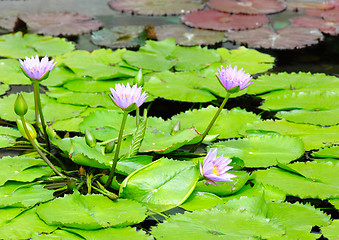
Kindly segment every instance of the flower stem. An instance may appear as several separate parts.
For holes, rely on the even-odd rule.
[[[123,132],[125,125],[128,114],[128,112],[126,111],[124,111],[122,122],[120,128],[117,145],[115,152],[115,153],[114,157],[113,162],[109,176],[109,177],[105,185],[105,189],[106,188],[110,185],[112,181],[114,176],[117,163],[119,155],[120,148],[123,136]]]
[[[39,82],[37,81],[33,81],[34,96],[35,104],[35,113],[37,124],[40,116],[44,136],[47,146],[48,150],[50,150],[50,143],[47,131],[45,120],[43,114],[41,103],[40,95]]]
[[[45,163],[54,171],[54,173],[62,177],[65,177],[65,175],[64,175],[58,171],[55,167],[44,154],[37,145],[36,143],[32,138],[27,128],[26,123],[26,122],[23,116],[21,116],[21,120],[25,131],[27,136],[28,136],[29,141],[30,141],[34,148],[42,158]]]
[[[140,111],[139,107],[137,108],[136,109],[136,126],[138,126],[140,121]]]
[[[202,139],[196,144],[195,144],[189,152],[192,153],[194,152],[203,141],[212,127],[220,113],[224,107],[231,94],[227,90],[226,95],[222,103],[209,124],[202,135]]]

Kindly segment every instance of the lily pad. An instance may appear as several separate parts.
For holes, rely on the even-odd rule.
[[[194,10],[203,8],[203,1],[199,0],[198,1],[178,0],[136,0],[138,1],[132,0],[112,0],[108,2],[110,7],[116,10],[120,11],[134,14],[151,15],[177,15],[192,11]]]
[[[110,87],[114,87],[116,86],[114,85],[119,83],[125,85],[128,83],[131,84],[133,83],[133,78],[129,78],[131,79],[119,80],[112,80],[98,81],[91,79],[78,79],[70,81],[69,81],[63,85],[63,87],[71,91],[77,92],[92,93],[103,93],[108,95],[108,94]]]
[[[4,57],[18,58],[22,58],[29,57],[37,55],[42,56],[53,56],[60,55],[72,51],[75,47],[73,43],[67,41],[63,38],[54,38],[50,36],[41,36],[33,34],[23,34],[22,32],[18,32],[14,34],[8,34],[0,36],[0,55]]]
[[[287,5],[284,1],[274,0],[254,1],[256,0],[231,0],[227,1],[219,0],[211,0],[207,3],[210,8],[225,12],[237,13],[252,14],[267,14],[276,13],[284,10],[287,6]]]
[[[164,40],[168,38],[175,38],[176,44],[183,46],[207,45],[212,45],[220,42],[224,42],[227,40],[222,32],[208,30],[189,28],[182,25],[175,24],[167,25],[155,26],[155,30],[157,38],[160,41]]]
[[[288,163],[300,157],[304,154],[303,142],[297,138],[287,136],[275,135],[257,136],[259,137],[251,136],[247,138],[239,139],[230,139],[232,140],[218,142],[211,145],[211,148],[218,148],[218,153],[230,157],[236,157],[241,159],[244,163],[246,167],[266,167],[276,165],[279,163]]]
[[[321,228],[321,230],[324,236],[325,237],[330,240],[334,240],[338,237],[339,233],[339,220],[335,219],[334,219],[330,225],[326,226]]]
[[[328,147],[320,149],[318,150],[320,151],[312,152],[312,156],[320,158],[339,158],[339,146],[331,146],[333,147]]]
[[[19,18],[25,22],[29,30],[34,33],[40,34],[57,36],[60,35],[77,35],[86,33],[97,30],[103,26],[101,22],[97,20],[93,20],[93,17],[82,14],[75,12],[44,12],[42,13],[19,14]]]
[[[309,17],[304,16],[306,17],[298,17],[291,19],[290,20],[291,24],[295,25],[296,26],[308,28],[316,28],[320,30],[321,32],[329,34],[335,36],[339,34],[339,21],[336,22],[332,21],[327,21],[323,19],[319,18]]]
[[[144,31],[144,27],[137,25],[129,25],[127,26],[117,26],[110,29],[104,28],[98,31],[92,33],[91,37],[91,41],[95,44],[101,46],[112,48],[133,48],[138,47],[144,44],[146,39],[146,35]]]
[[[208,192],[204,192],[194,191],[190,196],[184,203],[179,206],[183,208],[188,211],[191,211],[203,209],[207,209],[215,206],[219,204],[223,204],[223,200],[219,197],[216,195]]]
[[[302,48],[308,46],[316,44],[323,39],[323,34],[317,29],[303,28],[294,26],[290,26],[284,27],[276,31],[271,28],[267,26],[260,27],[262,28],[241,31],[227,32],[225,34],[229,41],[233,41],[238,44],[246,44],[248,47],[257,48],[288,49]]]
[[[113,201],[102,195],[81,195],[77,190],[73,194],[64,196],[64,197],[55,199],[52,201],[42,204],[37,207],[37,213],[41,219],[42,219],[48,224],[52,226],[62,226],[88,230],[104,228],[113,226],[116,227],[124,227],[129,225],[138,223],[144,220],[146,216],[146,209],[140,204],[134,201],[125,199],[120,199],[116,201]],[[110,211],[110,215],[106,213]]]
[[[265,24],[270,20],[264,15],[252,15],[232,14],[226,13],[211,9],[206,9],[208,10],[194,11],[186,14],[181,17],[181,21],[188,26],[198,28],[215,30],[219,31],[238,30],[250,29],[257,28]]]
[[[317,110],[310,111],[308,110],[297,110],[285,111],[281,111],[276,114],[276,117],[289,121],[297,123],[305,123],[324,126],[335,125],[339,123],[338,117],[339,115],[339,109],[332,109],[330,110],[319,111]]]
[[[198,168],[192,162],[176,161],[165,158],[162,158],[136,171],[127,177],[121,185],[119,193],[119,196],[135,200],[147,206],[151,210],[158,212],[166,211],[179,205],[187,199],[194,189],[199,176]]]
[[[8,127],[0,126],[0,148],[3,148],[8,147],[14,145],[15,145],[16,141],[17,138],[21,137],[21,135],[18,130],[17,130],[13,128]]]

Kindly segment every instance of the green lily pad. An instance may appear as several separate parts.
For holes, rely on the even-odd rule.
[[[123,227],[141,222],[145,219],[146,215],[145,216],[146,209],[140,204],[134,201],[124,199],[120,199],[116,201],[113,201],[102,195],[82,195],[76,191],[71,195],[67,195],[61,198],[57,198],[52,201],[42,204],[37,207],[37,213],[41,219],[43,219],[48,225],[55,226],[62,226],[82,229],[87,230],[104,228],[113,226],[116,227]]]
[[[316,73],[316,74],[300,72],[298,73],[288,73],[284,72],[282,73],[266,75],[259,76],[255,81],[255,83],[248,87],[248,94],[258,94],[265,93],[278,90],[280,91],[285,90],[285,93],[292,92],[299,90],[306,91],[326,91],[330,90],[338,93],[339,89],[338,85],[339,81],[339,78],[334,76],[328,76],[322,73]]]
[[[145,90],[155,96],[160,97],[171,100],[191,102],[209,102],[216,99],[211,93],[201,88],[198,83],[206,80],[193,73],[188,72],[180,73],[174,73],[166,71],[152,76],[150,80],[145,83]]]
[[[84,118],[80,116],[80,117],[71,118],[69,119],[59,120],[52,123],[49,125],[55,130],[65,131],[76,132],[80,132],[79,126],[83,120]]]
[[[30,158],[26,157],[11,157],[7,156],[0,159],[0,167],[2,170],[0,173],[0,185],[3,185],[9,180],[28,182],[32,181],[45,175],[51,174],[51,169],[47,167],[41,159]]]
[[[0,95],[2,95],[6,93],[10,88],[9,85],[2,83],[0,86]],[[1,67],[1,62],[0,65]]]
[[[14,208],[8,207],[10,208],[1,208],[0,211],[0,227],[11,221],[13,219],[18,216],[18,215],[26,210],[25,208]]]
[[[325,237],[330,240],[336,240],[339,234],[339,220],[335,219],[334,219],[330,225],[321,228],[321,232],[323,233],[324,237]]]
[[[89,240],[104,239],[125,240],[136,240],[134,239],[143,240],[149,240],[153,239],[151,236],[147,235],[141,230],[136,230],[135,228],[128,227],[124,228],[113,228],[99,229],[94,231],[69,228],[62,228],[70,232],[72,232],[84,238]]]
[[[231,66],[237,65],[239,70],[241,67],[246,73],[253,74],[264,72],[268,71],[270,69],[274,66],[275,58],[268,54],[262,53],[254,49],[250,49],[242,46],[236,49],[229,50],[225,48],[219,48],[215,51],[220,54],[223,65],[233,65]],[[214,73],[216,73],[216,68],[214,68]],[[220,66],[217,67],[220,68]]]
[[[48,190],[43,187],[43,185],[27,183],[11,182],[7,182],[6,184],[0,187],[0,208],[9,207],[30,207],[34,205],[39,202],[44,202],[49,200],[53,198],[53,191]]]
[[[234,181],[232,182],[216,182],[216,185],[210,184],[206,184],[206,180],[202,180],[197,183],[196,189],[197,191],[213,193],[219,196],[223,196],[233,194],[240,190],[246,183],[249,179],[249,174],[245,171],[232,171],[229,173],[231,173],[237,176],[238,177],[231,179]]]
[[[265,170],[256,171],[256,180],[262,184],[274,186],[285,192],[286,194],[303,198],[317,198],[321,199],[334,198],[339,198],[338,172],[339,165],[334,165],[331,163],[324,163],[310,162],[308,163],[295,163],[287,165],[290,168],[297,172],[286,171],[282,169],[272,168]]]
[[[129,68],[121,67],[120,65],[122,62],[121,55],[127,51],[125,49],[117,50],[113,52],[111,49],[98,49],[90,53],[90,52],[82,50],[73,51],[55,59],[59,64],[63,64],[70,68],[74,73],[80,77],[90,77],[95,80],[116,78],[123,77],[131,77],[137,75],[137,70]]]
[[[339,146],[331,146],[333,147],[328,147],[320,149],[316,152],[312,152],[311,155],[315,157],[322,158],[339,158]]]
[[[31,209],[26,211],[21,214],[13,219],[5,223],[0,226],[0,239],[29,239],[35,234],[40,234],[55,231],[56,227],[48,225],[38,217],[35,211],[35,207]]]
[[[0,148],[3,148],[11,146],[15,144],[17,138],[21,137],[21,135],[18,130],[17,130],[13,128],[8,127],[0,126]]]
[[[264,102],[260,108],[272,111],[273,110],[297,109],[320,110],[329,110],[339,108],[339,94],[332,92],[325,92],[316,91],[312,92],[284,93],[281,95],[269,96],[265,98]]]
[[[31,81],[23,74],[20,68],[20,64],[18,60],[10,59],[1,59],[0,62],[0,76],[1,82],[8,84],[25,85],[30,85]]]
[[[275,165],[278,163],[288,163],[300,157],[304,154],[304,149],[302,140],[297,138],[293,137],[278,135],[264,135],[262,136],[251,136],[247,138],[239,139],[230,139],[232,140],[218,142],[212,145],[211,144],[211,148],[218,148],[219,154],[223,154],[224,156],[240,158],[244,163],[245,167],[266,167]]]
[[[194,191],[190,196],[184,203],[180,205],[180,207],[188,211],[192,211],[196,210],[205,209],[211,208],[219,204],[223,204],[223,200],[221,198],[214,194],[208,192],[204,192]]]
[[[42,36],[34,34],[23,34],[22,32],[18,32],[13,34],[8,34],[0,36],[0,55],[4,57],[17,58],[22,58],[29,57],[37,55],[42,56],[54,56],[66,53],[72,51],[75,47],[73,43],[69,42],[62,38],[56,38],[49,36]]]
[[[135,200],[147,206],[151,210],[158,212],[166,211],[179,205],[187,199],[194,189],[199,177],[199,171],[193,163],[182,161],[176,161],[165,158],[162,158],[144,167],[139,169],[127,177],[120,186],[119,196]]]
[[[75,75],[73,71],[66,67],[58,64],[51,72],[48,77],[48,78],[42,81],[41,83],[42,85],[50,87],[51,86],[59,86],[69,81],[76,79],[78,79],[77,75]]]
[[[335,125],[339,123],[338,117],[339,113],[339,108],[335,109],[327,110],[320,111],[314,110],[315,111],[303,110],[279,111],[276,115],[276,117],[289,121],[297,123],[302,123],[318,125],[325,126],[331,125]]]
[[[120,160],[117,162],[116,171],[117,173],[128,176],[128,175],[141,168],[151,163],[153,157],[148,155],[139,155],[128,158],[125,158]]]
[[[247,128],[246,124],[252,123],[260,120],[259,116],[245,110],[235,108],[227,112],[226,108],[222,111],[209,132],[210,135],[214,135],[218,134],[220,138],[226,138],[239,137],[243,135],[240,134],[240,130],[243,131]],[[171,118],[172,123],[173,127],[177,121],[180,121],[181,129],[195,127],[199,133],[204,132],[210,122],[217,111],[217,107],[209,106],[207,108],[203,108],[198,110],[188,111],[176,115]]]
[[[75,234],[68,232],[69,231],[59,230],[57,228],[57,230],[51,233],[46,233],[42,234],[38,233],[33,233],[31,239],[36,240],[47,240],[45,239],[52,240],[62,239],[73,240],[83,240],[83,238]]]
[[[64,84],[64,88],[65,88],[71,91],[78,92],[97,93],[102,92],[106,93],[109,92],[110,88],[111,87],[115,88],[115,84],[119,84],[118,83],[126,85],[127,83],[132,84],[133,79],[117,80],[96,81],[92,79],[75,79],[77,80],[68,81],[68,82]]]

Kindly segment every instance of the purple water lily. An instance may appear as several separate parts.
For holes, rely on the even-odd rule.
[[[146,92],[142,92],[142,86],[138,87],[137,84],[136,84],[131,87],[128,82],[126,87],[122,84],[116,84],[115,86],[115,90],[112,88],[110,88],[112,95],[111,94],[109,95],[112,99],[116,105],[125,111],[132,111],[141,106],[147,98],[148,97]]]
[[[237,65],[235,65],[233,69],[231,65],[230,65],[226,67],[226,69],[222,66],[221,65],[221,69],[217,69],[219,74],[217,76],[220,82],[225,88],[227,91],[232,90],[230,91],[231,93],[233,89],[236,92],[245,88],[254,83],[249,81],[253,78],[249,74],[244,72],[242,68],[239,70],[237,70]]]
[[[203,177],[204,177],[208,184],[211,184],[216,185],[215,182],[232,182],[231,178],[237,177],[236,175],[228,173],[226,172],[229,170],[234,167],[228,166],[228,165],[232,160],[231,158],[221,156],[217,157],[217,150],[216,148],[214,149],[210,149],[203,162],[203,164],[199,164],[200,168],[200,172]]]
[[[49,61],[48,57],[46,56],[40,60],[37,54],[36,57],[30,57],[32,58],[25,57],[25,59],[23,62],[20,58],[19,61],[24,72],[26,76],[32,80],[39,81],[43,80],[43,79],[47,78],[51,70],[55,67],[56,63],[54,63],[54,59],[53,59]]]

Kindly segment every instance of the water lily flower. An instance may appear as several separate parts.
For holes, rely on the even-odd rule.
[[[231,178],[237,177],[236,175],[226,172],[229,170],[234,167],[228,166],[228,165],[232,160],[231,158],[221,156],[217,157],[217,148],[213,149],[210,149],[203,162],[203,164],[202,165],[199,161],[200,172],[202,176],[206,180],[208,184],[211,184],[216,185],[215,182],[232,182]]]
[[[226,69],[222,66],[221,65],[221,69],[217,69],[219,74],[217,77],[222,85],[224,86],[226,90],[232,93],[238,92],[239,91],[247,87],[253,83],[249,81],[253,78],[249,74],[244,72],[242,68],[239,70],[237,70],[237,65],[235,65],[233,69],[231,65],[230,65],[226,67]]]
[[[122,109],[129,112],[134,110],[142,105],[147,98],[148,97],[146,92],[142,92],[142,86],[138,87],[137,84],[136,84],[131,87],[128,82],[126,87],[122,84],[116,84],[115,86],[115,90],[112,88],[110,88],[112,95],[111,94],[109,95],[112,99],[115,104]]]
[[[32,80],[37,81],[41,81],[47,78],[50,72],[54,67],[56,65],[53,58],[50,62],[47,56],[46,56],[40,60],[37,54],[36,57],[30,57],[32,58],[25,57],[25,59],[23,62],[20,58],[19,60],[22,69],[25,75]]]

